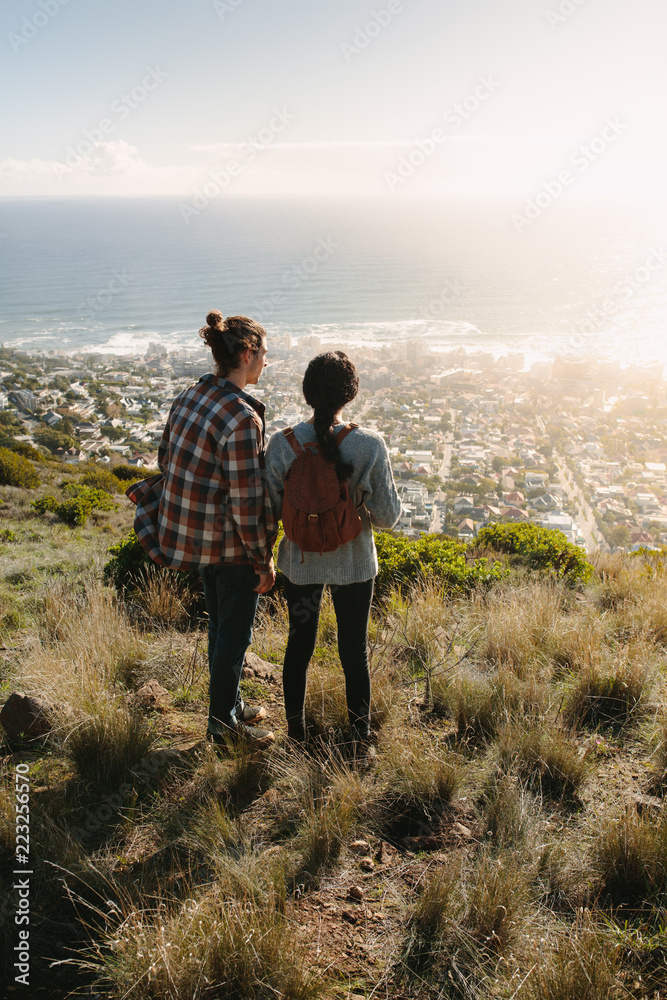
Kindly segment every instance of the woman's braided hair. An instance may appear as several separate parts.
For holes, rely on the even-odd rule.
[[[234,316],[224,319],[222,313],[213,309],[206,317],[207,325],[199,330],[199,335],[212,351],[219,376],[225,377],[240,364],[240,355],[248,348],[255,354],[261,349],[262,338],[266,336],[266,331],[259,323],[245,316]]]
[[[320,354],[311,360],[305,372],[302,388],[306,402],[314,409],[314,426],[318,442],[325,457],[335,463],[337,475],[340,481],[346,480],[352,473],[354,467],[349,463],[343,462],[333,430],[334,415],[347,403],[354,399],[358,392],[359,382],[355,367],[347,355],[339,350]]]

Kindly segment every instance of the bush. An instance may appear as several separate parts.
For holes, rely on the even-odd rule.
[[[34,489],[39,485],[40,481],[38,474],[30,460],[6,448],[0,446],[0,485],[7,485],[29,489]]]
[[[72,527],[82,526],[93,509],[105,511],[117,510],[117,505],[104,490],[94,489],[88,486],[73,484],[67,484],[62,488],[68,498],[62,502],[52,495],[48,495],[32,502],[31,506],[36,511],[43,514],[47,511],[54,513],[58,519]]]
[[[101,490],[112,495],[119,493],[119,481],[107,468],[95,466],[86,471],[81,478],[81,484],[97,490]]]
[[[491,551],[519,557],[517,561],[531,569],[546,570],[563,579],[570,585],[587,582],[593,571],[581,549],[568,541],[562,532],[528,524],[497,524],[480,529],[474,549],[479,553],[487,549]]]
[[[108,550],[112,558],[104,565],[103,576],[104,582],[113,586],[122,595],[137,586],[139,580],[143,578],[147,569],[152,565],[152,561],[141,544],[135,532],[131,530],[127,536]]]
[[[38,450],[26,442],[17,441],[12,437],[6,434],[0,433],[0,447],[5,448],[28,459],[39,461],[43,457]]]
[[[126,464],[120,464],[115,466],[110,470],[112,475],[121,481],[129,483],[129,482],[149,477],[159,472],[159,469],[146,469]]]
[[[470,564],[466,558],[466,545],[455,540],[436,535],[427,535],[415,540],[382,532],[375,535],[379,564],[379,571],[376,581],[376,591],[381,597],[393,587],[399,588],[426,578],[439,582],[449,592],[466,592],[479,585],[488,584],[507,575],[507,571],[496,562],[490,564],[487,559],[481,558]]]

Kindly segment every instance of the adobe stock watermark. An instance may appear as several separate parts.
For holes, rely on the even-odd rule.
[[[69,4],[71,0],[39,0],[39,10],[35,11],[31,17],[23,16],[20,32],[10,32],[7,37],[13,50],[18,53],[22,47],[34,39],[40,32],[60,11],[62,7]]]
[[[623,301],[633,297],[650,281],[656,272],[667,266],[667,251],[662,247],[651,247],[648,252],[644,262],[634,270],[628,278],[614,287],[612,296],[588,311],[577,333],[573,334],[569,341],[569,346],[576,348],[583,346],[587,338],[600,331],[604,325],[615,317],[620,310]]]
[[[545,16],[549,25],[553,28],[558,27],[570,18],[588,0],[562,0],[558,5],[545,11]]]
[[[225,16],[229,13],[231,13],[243,4],[246,0],[213,0],[212,5],[220,20],[224,20]]]
[[[255,134],[239,145],[238,158],[227,161],[225,166],[216,171],[209,171],[208,178],[200,188],[195,189],[189,202],[179,204],[179,213],[187,225],[228,188],[233,178],[241,175],[245,167],[256,159],[259,154],[271,147],[277,135],[281,134],[292,122],[296,120],[296,116],[284,109],[275,109],[269,122]]]
[[[420,303],[418,315],[424,319],[437,321],[442,319],[447,310],[447,307],[462,299],[462,288],[456,280],[446,279],[442,286],[434,297],[428,300],[424,300]]]
[[[568,159],[569,166],[559,171],[557,175],[550,179],[542,181],[540,189],[536,195],[525,202],[523,213],[512,213],[511,220],[517,233],[521,233],[542,215],[553,203],[559,199],[581,174],[602,157],[609,148],[629,126],[617,117],[607,118],[599,134],[587,143],[579,145]]]
[[[131,278],[124,269],[120,271],[114,271],[105,287],[101,288],[95,295],[89,297],[78,307],[84,311],[83,319],[94,319],[97,315],[105,310],[116,296],[123,293],[132,282]]]
[[[288,267],[280,278],[280,286],[275,288],[267,297],[259,300],[253,308],[253,315],[257,315],[262,322],[266,322],[275,311],[278,306],[285,301],[291,291],[297,291],[318,272],[323,264],[329,260],[340,246],[330,234],[316,242],[312,254],[302,259],[299,263]]]
[[[355,55],[359,55],[368,48],[371,43],[390,25],[397,15],[403,13],[405,9],[401,0],[389,0],[385,7],[371,12],[371,16],[365,24],[356,26],[351,41],[344,41],[340,43],[339,47],[347,63],[350,64]]]
[[[57,161],[52,164],[53,170],[60,179],[69,174],[84,162],[84,157],[94,151],[96,145],[105,141],[116,129],[118,123],[124,121],[146,100],[150,93],[154,92],[168,76],[167,72],[157,67],[146,66],[142,79],[128,91],[124,91],[111,103],[109,111],[97,123],[92,129],[82,129],[82,138],[75,144],[67,147],[63,163]]]
[[[490,75],[479,77],[476,87],[461,101],[448,108],[443,114],[443,121],[450,127],[448,131],[438,125],[425,139],[415,141],[410,151],[400,157],[394,170],[384,172],[384,180],[392,193],[414,175],[414,173],[436,153],[440,145],[478,110],[500,87],[500,83]]]

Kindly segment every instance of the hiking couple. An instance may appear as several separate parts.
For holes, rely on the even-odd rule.
[[[352,741],[357,746],[367,746],[370,735],[370,682],[367,635],[374,580],[379,568],[371,525],[390,529],[399,517],[400,507],[385,443],[377,432],[342,423],[342,408],[356,397],[359,381],[353,364],[342,351],[320,354],[309,363],[303,381],[303,394],[314,415],[284,432],[276,432],[265,448],[264,405],[245,390],[257,383],[267,362],[266,330],[245,316],[226,317],[212,310],[199,333],[214,355],[215,372],[204,376],[174,399],[158,452],[159,475],[131,486],[126,493],[137,505],[135,529],[145,549],[160,566],[200,570],[208,616],[209,704],[207,739],[221,746],[238,739],[259,747],[274,742],[274,733],[254,725],[266,716],[265,709],[243,704],[238,687],[260,594],[269,593],[277,577],[272,553],[280,517],[286,533],[278,548],[277,565],[283,575],[289,618],[289,633],[283,668],[284,699],[289,739],[301,744],[306,738],[304,711],[307,668],[315,646],[323,586],[330,585],[338,628],[338,649],[344,673]]]

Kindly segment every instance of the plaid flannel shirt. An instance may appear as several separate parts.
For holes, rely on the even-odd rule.
[[[268,571],[277,529],[269,498],[264,468],[264,405],[224,378],[208,373],[174,400],[159,448],[158,461],[162,474],[132,485],[126,493],[137,505],[135,528],[138,538],[153,560],[161,565],[181,569],[193,569],[202,565],[222,563],[252,564],[258,573]]]

